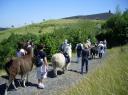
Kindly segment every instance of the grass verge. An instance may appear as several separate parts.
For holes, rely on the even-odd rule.
[[[121,47],[117,48],[114,48],[108,51],[109,54],[100,67],[96,69],[96,71],[89,74],[82,79],[79,84],[73,87],[74,88],[70,88],[67,90],[63,91],[57,95],[128,95],[128,45],[126,46]]]

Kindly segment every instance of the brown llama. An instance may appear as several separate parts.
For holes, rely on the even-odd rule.
[[[25,83],[26,81],[26,75],[28,75],[28,73],[32,70],[33,66],[33,47],[27,49],[28,53],[28,54],[24,56],[14,59],[12,59],[6,63],[5,68],[6,71],[9,77],[8,83],[6,85],[5,94],[7,94],[7,91],[11,83],[13,84],[11,85],[13,85],[15,89],[17,89],[14,82],[15,79],[17,74],[21,75],[21,79],[23,80],[23,86],[26,87]]]

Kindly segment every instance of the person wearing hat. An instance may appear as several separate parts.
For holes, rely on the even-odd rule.
[[[99,58],[102,58],[104,51],[104,46],[103,41],[100,41],[99,45],[98,43],[99,53]]]
[[[82,52],[82,56],[81,69],[81,74],[83,74],[84,64],[86,69],[86,74],[88,71],[88,63],[89,51],[88,46],[89,45],[85,44],[83,46]]]
[[[81,43],[79,43],[77,44],[75,50],[76,48],[77,58],[77,63],[80,63],[81,57],[83,46],[83,44]]]
[[[70,45],[68,44],[68,40],[66,39],[65,39],[62,45],[62,50],[61,50],[64,54],[66,50],[65,51],[66,46]]]

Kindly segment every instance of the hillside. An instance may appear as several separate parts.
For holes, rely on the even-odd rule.
[[[4,28],[0,27],[0,31],[6,30],[10,28]]]
[[[66,20],[61,19],[59,20],[51,20],[36,24],[33,24],[26,26],[18,28],[15,28],[7,30],[0,32],[0,43],[1,41],[0,48],[0,60],[1,60],[0,64],[0,68],[3,68],[4,64],[6,63],[8,58],[11,56],[16,56],[16,51],[18,47],[18,43],[22,41],[32,40],[34,44],[41,44],[41,43],[45,44],[46,47],[45,50],[47,54],[48,59],[50,60],[51,56],[55,53],[58,52],[59,47],[63,42],[66,38],[72,45],[72,49],[74,52],[76,44],[80,42],[84,43],[89,37],[93,43],[94,42],[96,41],[95,35],[101,32],[97,26],[98,25],[104,23],[104,21],[96,20],[83,20],[79,19],[75,20],[70,19]]]
[[[63,18],[64,19],[85,19],[98,20],[106,20],[112,16],[115,15],[109,11],[110,12],[96,14],[88,15],[82,15],[69,17]]]
[[[98,23],[102,23],[105,21],[98,20],[100,21],[94,20],[89,20],[73,19],[60,19],[56,20],[50,20],[39,23],[29,25],[17,28],[10,29],[1,31],[0,34],[0,42],[4,39],[8,38],[9,37],[11,33],[21,34],[26,35],[24,34],[31,33],[37,35],[42,35],[44,33],[52,32],[56,29],[61,28],[72,26],[73,27],[74,25],[74,27],[78,26],[82,21],[83,24],[83,22],[87,24],[87,25],[84,27],[89,26],[92,24],[94,24],[94,25]],[[89,22],[90,24],[88,25],[87,23]]]

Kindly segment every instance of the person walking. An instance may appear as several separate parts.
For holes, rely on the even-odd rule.
[[[24,47],[19,44],[18,43],[18,47],[16,51],[16,57],[21,57],[27,54],[27,52],[24,48]]]
[[[82,50],[83,49],[83,45],[84,44],[80,43],[76,45],[77,58],[77,63],[80,63]]]
[[[86,74],[88,71],[88,63],[89,51],[88,46],[89,45],[85,44],[83,46],[82,52],[82,56],[81,69],[81,74],[83,74],[84,64],[86,69]]]
[[[104,48],[104,53],[106,51],[107,47],[107,42],[105,38],[103,42]]]
[[[68,44],[68,40],[66,38],[61,47],[61,50],[64,54],[66,52],[65,47],[66,49],[66,46],[70,45]]]
[[[104,53],[104,46],[103,41],[100,41],[99,45],[98,43],[99,53],[99,58],[103,58],[102,57]]]
[[[47,77],[48,65],[46,54],[43,49],[44,49],[44,45],[42,44],[43,45],[39,45],[37,49],[38,49],[37,51],[36,60],[35,64],[36,62],[37,72],[38,85],[38,89],[39,88],[43,89],[45,87],[43,83],[43,79]]]

